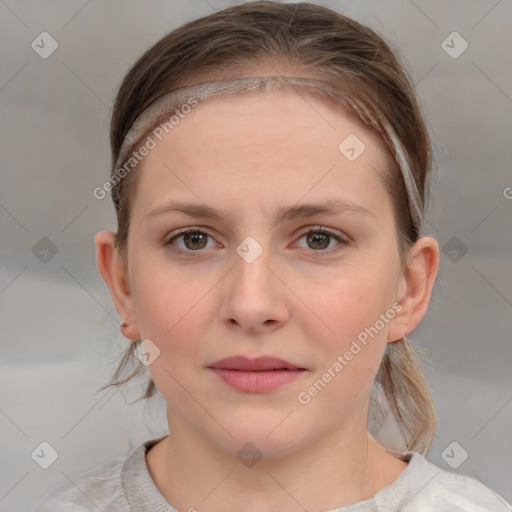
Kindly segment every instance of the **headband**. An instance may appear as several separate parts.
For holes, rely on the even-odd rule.
[[[341,95],[339,91],[334,91],[331,84],[317,79],[279,76],[269,77],[251,77],[225,81],[201,83],[176,89],[158,98],[137,117],[125,137],[117,160],[113,169],[113,174],[119,170],[121,166],[128,158],[131,152],[141,141],[143,137],[167,116],[181,108],[187,106],[190,112],[190,100],[203,101],[213,96],[254,91],[266,91],[288,85],[299,88],[307,88],[315,90],[317,94],[329,97],[345,107],[349,111],[355,113],[362,122],[380,132],[393,154],[401,172],[405,185],[410,213],[413,222],[419,233],[422,221],[422,214],[421,203],[416,183],[412,174],[406,152],[399,138],[386,118],[374,107],[370,109],[365,105],[368,101],[362,102],[353,93]],[[168,121],[167,128],[172,125]]]

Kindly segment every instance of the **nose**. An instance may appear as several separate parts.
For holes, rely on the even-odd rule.
[[[254,259],[245,257],[242,251],[233,254],[233,268],[229,273],[224,283],[225,288],[224,301],[221,310],[221,314],[224,321],[231,329],[236,328],[245,333],[255,334],[272,332],[284,324],[288,319],[290,314],[289,307],[290,292],[283,282],[286,278],[283,274],[283,270],[277,261],[271,257],[268,247],[262,247],[264,251]]]

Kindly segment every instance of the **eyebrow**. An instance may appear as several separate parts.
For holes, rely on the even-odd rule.
[[[277,209],[273,219],[274,225],[281,222],[318,215],[355,214],[363,215],[371,218],[377,221],[377,216],[359,204],[351,201],[343,200],[329,200],[321,204],[308,203],[286,207],[281,207]],[[189,216],[196,218],[205,218],[216,219],[226,223],[232,217],[204,204],[185,203],[177,201],[170,201],[153,210],[144,216],[151,219],[155,216],[175,211],[181,212]]]

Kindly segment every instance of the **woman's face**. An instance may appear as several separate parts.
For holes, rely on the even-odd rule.
[[[387,342],[397,340],[396,318],[406,290],[400,265],[397,230],[391,202],[380,177],[389,161],[383,143],[362,125],[338,113],[312,95],[284,90],[213,98],[193,108],[142,161],[136,195],[132,207],[128,246],[129,281],[136,318],[131,326],[132,336],[151,340],[149,371],[168,405],[170,427],[190,429],[234,454],[249,441],[268,456],[285,454],[328,434],[335,434],[366,423],[369,392]],[[263,372],[213,369],[216,362],[233,356],[280,358],[299,369]],[[190,205],[188,214],[165,206],[174,203]],[[186,227],[206,234],[178,235]],[[327,205],[338,210],[327,213],[320,211]],[[216,212],[217,216],[203,214],[206,207]]]

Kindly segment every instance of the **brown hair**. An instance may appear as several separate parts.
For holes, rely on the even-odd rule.
[[[119,89],[112,114],[110,138],[113,163],[112,177],[116,171],[115,165],[125,136],[139,114],[160,97],[177,88],[214,79],[239,78],[261,63],[270,63],[278,70],[285,68],[308,73],[327,81],[335,91],[342,84],[357,97],[378,108],[376,114],[387,119],[403,146],[419,193],[422,213],[427,206],[432,155],[430,138],[408,74],[389,45],[370,28],[325,7],[308,3],[281,3],[270,0],[244,3],[189,22],[166,35],[140,57],[126,75]],[[388,344],[375,380],[376,387],[383,391],[408,449],[426,453],[433,439],[437,426],[437,420],[429,388],[418,359],[409,341],[405,338]],[[401,262],[405,269],[409,247],[419,238],[421,226],[413,221],[402,176],[397,163],[383,175],[385,187],[393,201],[399,235]],[[126,256],[131,204],[136,188],[137,173],[135,169],[122,180],[115,183],[112,192],[118,223],[116,247],[122,257]],[[133,358],[133,351],[140,340],[134,340],[124,355],[110,383],[102,388],[125,383],[144,369],[142,362],[128,375],[121,378],[124,369]],[[151,398],[156,388],[151,377],[143,398]],[[371,407],[375,415],[379,407],[372,392]]]

